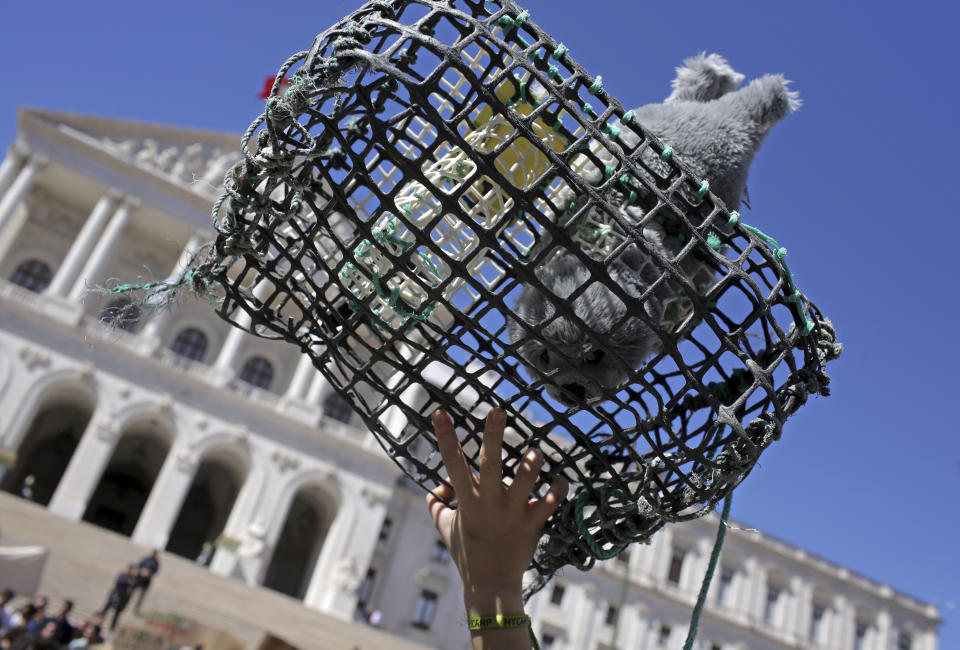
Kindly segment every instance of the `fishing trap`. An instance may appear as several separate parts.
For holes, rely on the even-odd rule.
[[[537,490],[541,496],[557,473],[570,480],[572,494],[547,523],[534,563],[534,592],[565,564],[585,568],[649,537],[665,524],[703,515],[742,481],[789,417],[813,394],[829,394],[824,364],[841,352],[830,323],[796,287],[778,244],[728,211],[693,173],[575,62],[568,51],[507,0],[373,0],[318,36],[310,49],[293,55],[280,69],[264,112],[243,135],[244,160],[230,171],[214,211],[217,241],[189,273],[197,290],[218,289],[220,316],[256,336],[285,340],[303,351],[412,480],[429,490],[445,480],[429,416],[440,407],[452,416],[469,462],[476,468],[483,420],[493,405],[507,409],[509,427],[504,443],[504,475],[509,481],[528,446],[539,445],[546,458]],[[538,337],[551,319],[566,318],[604,355],[617,355],[608,332],[592,331],[572,306],[590,283],[600,283],[626,307],[622,319],[637,318],[656,340],[652,355],[637,367],[625,364],[621,383],[559,398],[555,371],[540,372],[522,359],[523,345],[533,340],[562,360],[561,369],[575,371],[574,360]],[[566,297],[553,295],[537,271],[564,255],[588,270],[590,278]],[[624,290],[606,270],[629,250],[655,271],[640,296]],[[521,324],[522,339],[510,339],[517,301],[525,288],[545,294],[552,308],[541,323]]]

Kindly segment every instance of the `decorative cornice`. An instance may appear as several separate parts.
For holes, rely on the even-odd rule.
[[[176,468],[183,473],[189,473],[195,470],[198,463],[198,457],[185,448],[176,454]]]
[[[95,425],[95,432],[98,439],[109,443],[119,437],[120,432],[118,427],[112,422],[100,422]]]
[[[23,345],[18,352],[18,355],[27,369],[33,371],[39,368],[45,368],[51,366],[51,357],[45,350],[29,345]]]
[[[285,472],[299,467],[300,461],[298,456],[281,448],[277,447],[273,451],[270,456],[280,471]]]

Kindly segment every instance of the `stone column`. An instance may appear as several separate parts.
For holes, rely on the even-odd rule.
[[[234,375],[233,366],[246,336],[251,323],[251,318],[245,311],[241,311],[236,320],[236,325],[230,327],[228,334],[212,367],[214,382],[221,385],[227,383]],[[265,297],[270,288],[270,283],[262,280],[253,290],[253,296],[260,300]]]
[[[317,372],[314,376],[306,396],[306,401],[311,404],[318,404],[322,410],[323,403],[332,388],[329,383],[321,373]]]
[[[116,191],[109,191],[100,198],[85,222],[63,261],[59,267],[47,291],[49,295],[65,296],[67,291],[73,287],[82,266],[89,257],[92,249],[106,224],[108,219],[115,209],[120,196]]]
[[[149,318],[139,336],[140,349],[146,354],[151,354],[159,347],[163,331],[169,320],[172,310],[172,306],[161,306],[149,314]],[[164,282],[174,282],[179,279],[180,275],[196,255],[204,241],[213,238],[207,233],[195,233],[190,238],[180,255],[174,267]]]
[[[21,215],[16,214],[16,210],[31,188],[36,178],[37,173],[46,161],[36,156],[30,156],[12,183],[0,199],[0,259],[4,259],[12,244],[22,227],[26,217],[25,213]]]
[[[302,354],[290,383],[284,396],[287,399],[292,399],[303,400],[312,384],[314,376],[318,374],[309,355]]]
[[[27,155],[24,149],[17,145],[13,145],[8,150],[7,155],[0,166],[0,194],[6,191],[21,168]]]
[[[853,647],[855,640],[855,613],[854,609],[843,595],[838,595],[835,599],[833,609],[835,614],[832,616],[830,633],[828,638],[833,639],[836,646],[843,647]]]
[[[370,563],[377,543],[377,535],[369,532],[379,530],[385,517],[389,495],[386,489],[358,478],[338,473],[330,478],[337,481],[342,497],[338,510],[324,541],[304,597],[304,604],[346,621],[352,621],[356,606],[356,588]],[[350,565],[355,574],[346,577],[346,565]]]
[[[737,594],[736,609],[745,615],[749,621],[763,622],[763,609],[766,596],[764,572],[754,558],[747,558],[744,564],[744,570]]]
[[[165,549],[171,531],[194,478],[198,463],[196,458],[185,448],[175,446],[168,454],[154,484],[132,535],[132,541],[153,548]]]
[[[594,629],[597,616],[596,605],[596,591],[593,584],[586,581],[575,587],[572,583],[569,587],[570,596],[574,596],[574,606],[570,607],[566,604],[562,605],[563,609],[569,612],[574,612],[570,628],[567,632],[573,648],[589,648],[594,637]]]
[[[111,254],[123,233],[132,211],[140,202],[127,196],[113,214],[106,227],[96,244],[68,295],[68,299],[79,302],[86,292],[88,283],[94,283],[99,281]]]
[[[120,432],[111,422],[99,420],[95,415],[85,431],[53,495],[48,507],[51,512],[73,520],[81,519],[91,498],[112,455]]]
[[[875,632],[876,638],[873,643],[874,647],[881,650],[888,648],[896,647],[896,639],[893,633],[891,615],[889,609],[882,609],[877,616]]]

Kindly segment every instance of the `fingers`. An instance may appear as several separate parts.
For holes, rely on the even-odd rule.
[[[432,420],[437,439],[439,450],[454,490],[461,500],[472,493],[472,473],[463,454],[459,441],[456,436],[452,421],[447,413],[439,410],[434,413]]]
[[[539,500],[533,504],[532,509],[531,518],[539,523],[541,526],[546,520],[557,509],[559,505],[565,498],[568,492],[569,484],[567,480],[562,476],[557,476],[554,479],[547,493]]]
[[[538,449],[530,449],[524,454],[510,489],[511,498],[522,504],[526,504],[535,486],[539,471],[543,463],[543,455]]]
[[[431,492],[426,495],[426,499],[428,510],[436,528],[440,534],[445,544],[450,548],[450,537],[452,520],[456,512],[446,505],[443,501],[448,501],[454,497],[454,493],[447,485],[440,485]]]
[[[494,490],[500,490],[502,482],[502,461],[501,457],[503,436],[506,419],[506,414],[504,410],[499,408],[494,408],[489,412],[485,422],[485,427],[479,456],[480,486],[481,492],[489,493]]]

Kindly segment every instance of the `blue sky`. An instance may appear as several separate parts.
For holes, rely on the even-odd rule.
[[[733,517],[942,608],[941,648],[960,647],[960,617],[950,603],[960,603],[960,434],[952,410],[958,387],[955,329],[958,317],[955,252],[960,233],[956,200],[958,147],[956,65],[949,62],[959,13],[952,3],[732,2],[724,3],[583,2],[527,0],[532,19],[565,43],[586,70],[603,76],[604,88],[628,106],[661,100],[668,92],[675,65],[699,51],[720,52],[749,79],[767,72],[783,72],[802,95],[804,107],[775,128],[751,170],[751,209],[743,219],[778,238],[790,251],[789,261],[799,287],[832,319],[847,350],[831,367],[833,396],[814,400],[787,424],[783,438],[766,452],[759,466],[735,494]],[[259,86],[292,53],[309,47],[315,35],[360,3],[332,1],[277,4],[169,1],[162,4],[119,2],[18,2],[6,7],[0,41],[0,147],[13,142],[18,104],[240,133],[261,110]]]

